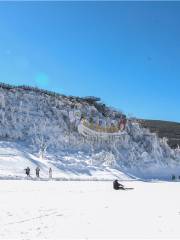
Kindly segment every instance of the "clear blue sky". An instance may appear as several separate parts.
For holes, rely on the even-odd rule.
[[[144,118],[180,121],[180,2],[38,2],[0,2],[0,81],[13,84],[24,84],[37,86],[69,95],[87,96],[92,95],[101,97],[104,102],[121,110],[130,115]]]

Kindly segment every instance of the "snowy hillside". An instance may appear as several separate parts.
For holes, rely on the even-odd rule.
[[[117,177],[127,179],[132,175],[145,178],[170,178],[173,173],[177,173],[180,169],[180,153],[179,149],[172,150],[168,145],[165,139],[160,139],[154,134],[143,128],[135,121],[128,119],[125,130],[116,138],[113,137],[103,138],[103,129],[114,130],[123,114],[102,104],[97,98],[89,97],[88,98],[70,97],[30,87],[17,87],[1,84],[0,87],[0,155],[0,177],[15,176],[22,177],[24,174],[23,169],[28,166],[34,169],[36,166],[40,166],[42,176],[46,177],[46,173],[49,167],[53,168],[54,176],[62,178],[95,179],[110,179]],[[82,118],[96,125],[101,133],[100,137],[87,137],[81,134],[78,130]]]
[[[35,155],[31,153],[29,149],[25,146],[19,143],[0,141],[0,179],[26,179],[24,170],[28,165],[31,170],[30,174],[32,179],[36,180],[35,173],[35,169],[37,166],[41,168],[40,175],[41,179],[47,180],[49,176],[48,172],[50,167],[53,169],[53,179],[58,180],[111,180],[115,178],[126,180],[132,179],[132,177],[108,166],[102,164],[101,166],[95,165],[94,166],[89,163],[91,157],[81,153],[73,154],[67,154],[61,153],[59,157],[55,155],[46,155],[46,158],[42,159]]]

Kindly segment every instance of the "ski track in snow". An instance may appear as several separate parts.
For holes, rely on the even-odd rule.
[[[178,194],[180,183],[160,182],[126,182],[125,187],[134,187],[134,190],[128,191],[113,191],[111,182],[73,181],[57,181],[20,181],[4,180],[0,182],[0,239],[62,239],[66,238],[77,239],[89,239],[93,238],[100,239],[121,239],[125,238],[140,239],[144,238],[161,239],[180,239],[180,230],[179,226],[180,218],[180,207]]]

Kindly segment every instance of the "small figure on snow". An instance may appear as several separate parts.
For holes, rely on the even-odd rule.
[[[125,189],[123,185],[118,182],[118,180],[114,180],[113,183],[113,188],[116,190],[122,189],[123,191]]]
[[[27,176],[28,177],[30,177],[30,168],[28,167],[25,169],[24,169]]]
[[[36,169],[36,177],[39,178],[40,168],[38,166]]]
[[[176,177],[173,173],[172,177],[172,181],[175,181],[176,179]]]
[[[49,168],[49,179],[52,179],[52,168]]]

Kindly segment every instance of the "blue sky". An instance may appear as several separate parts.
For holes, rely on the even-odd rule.
[[[100,97],[107,104],[122,110],[129,115],[144,118],[180,121],[180,2],[12,2],[0,2],[0,81],[13,84],[23,84],[41,87],[69,95],[88,96],[92,95]]]

